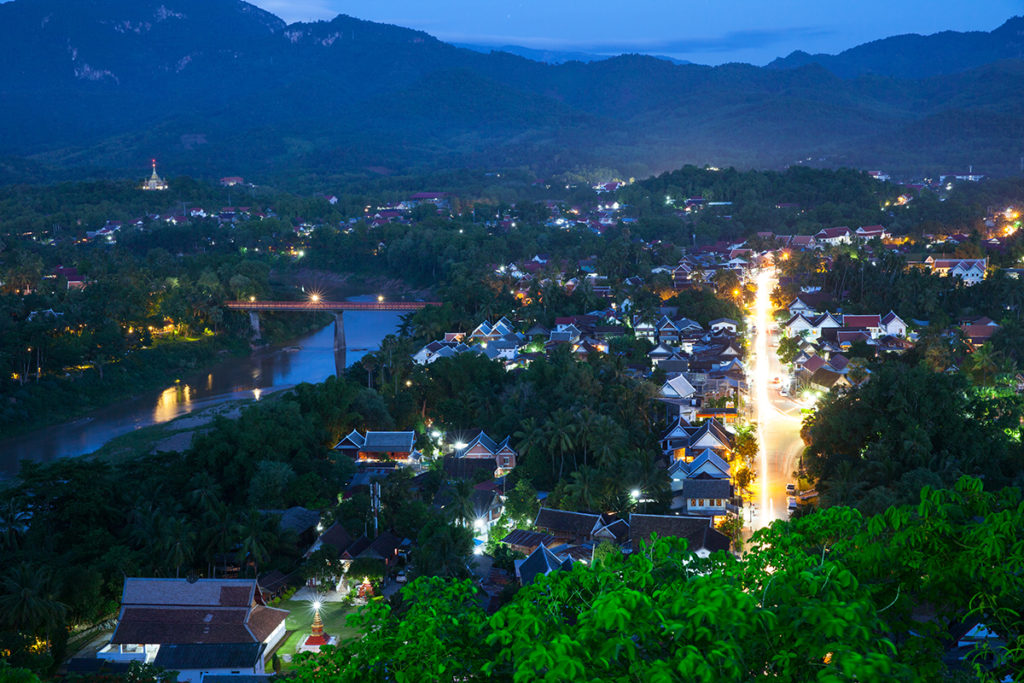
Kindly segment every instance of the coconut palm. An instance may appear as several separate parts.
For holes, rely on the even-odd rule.
[[[196,545],[196,532],[190,525],[187,519],[181,516],[175,516],[166,519],[162,526],[159,546],[162,554],[175,569],[175,576],[179,577],[181,566],[190,564],[194,556]]]
[[[566,490],[573,498],[578,508],[591,512],[598,511],[601,494],[601,474],[595,469],[588,466],[582,466],[570,475],[570,483],[566,486]]]
[[[30,517],[24,506],[24,502],[20,497],[12,496],[0,505],[0,548],[7,552],[12,552],[17,550],[23,537],[27,530]]]
[[[27,563],[22,563],[11,568],[0,582],[2,589],[0,596],[0,623],[19,631],[34,633],[48,632],[58,627],[62,622],[67,610],[66,605],[54,599],[51,587],[50,574],[47,568],[34,566]]]
[[[445,511],[450,521],[462,524],[464,526],[469,526],[476,517],[476,512],[473,500],[473,488],[471,482],[464,480],[458,480],[449,490],[450,499],[445,507]]]
[[[189,483],[190,489],[188,495],[189,501],[203,512],[213,509],[220,500],[221,488],[211,473],[204,470],[196,473],[191,479]]]
[[[269,559],[271,549],[279,538],[279,520],[277,516],[271,515],[265,515],[255,508],[250,508],[236,526],[235,530],[240,542],[238,557],[239,562],[251,561],[254,571],[254,575],[258,575],[258,566]]]
[[[218,502],[203,516],[204,524],[199,537],[198,548],[208,566],[210,576],[216,578],[217,555],[226,553],[231,549],[235,542],[237,527],[235,516],[231,509],[222,503]]]

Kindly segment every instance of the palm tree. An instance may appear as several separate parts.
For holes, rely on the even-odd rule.
[[[450,499],[445,509],[449,519],[468,527],[477,516],[472,497],[473,489],[471,482],[464,480],[458,480],[450,489]]]
[[[50,583],[50,574],[48,568],[33,566],[27,563],[22,563],[11,568],[0,582],[0,622],[12,629],[32,633],[49,632],[60,626],[67,611],[67,606],[53,598]]]
[[[204,512],[211,510],[220,502],[221,487],[210,473],[204,470],[196,473],[191,479],[189,483],[191,489],[188,494],[189,499],[191,503]]]
[[[162,526],[162,530],[160,548],[167,559],[175,568],[175,577],[180,576],[180,566],[191,563],[195,551],[196,533],[185,518],[180,516],[170,517]]]
[[[982,386],[990,386],[992,377],[999,371],[999,354],[994,349],[990,343],[985,343],[973,352],[970,358],[970,369],[972,377],[976,383]]]
[[[199,547],[204,559],[208,563],[209,575],[215,579],[217,556],[230,550],[234,543],[236,528],[234,513],[225,504],[218,502],[204,516],[204,526],[200,536]]]
[[[271,549],[277,540],[279,520],[276,516],[263,514],[255,508],[250,508],[236,527],[236,532],[240,542],[238,557],[239,562],[251,561],[254,569],[254,574],[258,576],[258,566],[269,559]]]
[[[367,353],[362,358],[360,361],[367,373],[367,384],[368,388],[372,388],[372,379],[373,371],[377,366],[377,360],[373,354]]]
[[[0,548],[9,553],[17,550],[21,540],[27,530],[30,514],[24,510],[24,501],[15,495],[0,504]]]
[[[600,473],[595,469],[584,465],[570,475],[571,482],[566,486],[566,490],[574,499],[578,507],[584,510],[593,512],[598,510],[599,502]]]
[[[541,449],[545,442],[545,433],[543,428],[538,422],[536,418],[530,417],[521,422],[520,427],[513,435],[516,442],[517,451],[521,454],[529,457]]]
[[[559,409],[553,413],[547,424],[549,442],[548,443],[552,456],[557,452],[559,456],[559,465],[557,477],[561,481],[564,469],[565,453],[574,449],[575,425],[572,415],[564,409]]]
[[[578,444],[583,450],[583,460],[585,467],[588,463],[589,448],[596,430],[600,423],[597,415],[591,409],[585,409],[576,415],[577,420],[575,426]]]

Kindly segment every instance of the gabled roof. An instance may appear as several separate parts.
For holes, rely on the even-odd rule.
[[[335,549],[339,554],[345,550],[354,540],[352,536],[348,533],[340,523],[335,522],[323,532],[310,550],[314,551],[325,545],[329,545]]]
[[[870,336],[862,330],[857,329],[855,330],[840,330],[836,332],[836,342],[840,344],[851,343],[859,341],[866,341],[870,339]]]
[[[833,371],[826,367],[822,367],[813,373],[810,379],[810,383],[826,388],[832,388],[844,376],[839,373]]]
[[[518,565],[517,572],[523,585],[530,585],[538,575],[546,575],[551,572],[560,569],[571,569],[572,563],[571,559],[561,560],[542,543],[530,556]]]
[[[896,314],[892,311],[891,311],[880,320],[883,325],[889,325],[896,321],[898,321],[905,324],[905,322]]]
[[[661,389],[661,395],[667,398],[685,399],[691,397],[696,391],[690,382],[681,374],[667,380],[663,385]]]
[[[411,431],[371,431],[366,433],[365,442],[359,451],[366,452],[374,452],[387,453],[391,452],[404,453],[410,453],[414,450],[415,432]]]
[[[340,440],[339,443],[334,446],[334,449],[355,448],[361,448],[364,444],[366,439],[356,430],[354,430]]]
[[[525,547],[535,547],[543,544],[547,545],[555,541],[554,536],[545,533],[518,529],[514,529],[503,538],[500,542],[510,545]]]
[[[287,611],[256,604],[256,580],[202,579],[192,582],[185,579],[152,579],[126,578],[118,625],[111,639],[112,644],[225,643],[258,643],[266,639],[287,617]]]
[[[688,478],[683,480],[682,487],[682,494],[684,498],[704,498],[729,499],[732,495],[732,486],[727,479],[704,478]]]
[[[630,526],[624,519],[617,519],[608,523],[595,533],[602,534],[606,533],[612,536],[618,544],[624,543],[629,538]]]
[[[575,536],[583,537],[591,535],[601,524],[601,516],[597,514],[565,511],[551,508],[541,507],[533,525],[539,529],[546,529],[556,534],[560,532]]]
[[[692,434],[690,444],[696,444],[705,436],[709,435],[722,444],[727,448],[731,448],[732,442],[732,438],[720,423],[714,418],[708,419]]]
[[[122,605],[221,607],[247,607],[252,603],[257,582],[252,579],[206,579],[190,583],[185,579],[125,578]]]
[[[688,438],[689,434],[694,430],[691,426],[688,421],[680,417],[671,425],[669,429],[662,438],[661,440],[673,438]]]
[[[803,363],[803,368],[808,372],[813,373],[826,365],[826,361],[819,356],[816,355],[811,357]]]
[[[728,463],[711,449],[705,449],[688,464],[688,468],[689,472],[695,472],[701,467],[706,464],[710,465],[721,471],[727,478],[731,469]]]
[[[880,319],[878,315],[842,315],[843,327],[852,328],[876,328],[880,326]]]
[[[729,541],[727,537],[711,527],[711,520],[707,517],[680,516],[674,515],[656,515],[635,513],[630,516],[630,535],[633,552],[639,551],[640,542],[649,543],[652,535],[657,534],[659,538],[670,537],[686,538],[688,542],[688,549],[695,552],[704,549],[712,551],[729,549]]]
[[[841,354],[832,354],[829,359],[828,366],[838,372],[842,372],[846,368],[850,360]]]
[[[815,239],[834,239],[852,234],[849,228],[845,226],[839,226],[841,227],[826,228],[821,230],[815,234]]]

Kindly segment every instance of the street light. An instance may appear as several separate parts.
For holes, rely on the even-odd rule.
[[[384,296],[383,294],[379,294],[377,298],[378,303],[382,303],[384,300]]]
[[[314,293],[310,295],[310,301],[314,303],[316,303],[320,301],[320,295],[315,293]]]

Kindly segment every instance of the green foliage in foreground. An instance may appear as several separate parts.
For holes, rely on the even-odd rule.
[[[581,565],[539,579],[493,616],[486,617],[469,582],[426,577],[410,584],[395,603],[373,602],[352,619],[365,636],[300,660],[297,672],[300,681],[759,681],[931,681],[966,675],[981,680],[998,680],[1024,663],[1024,626],[1019,618],[1024,594],[1024,501],[1018,488],[984,493],[980,481],[965,477],[951,490],[923,490],[918,505],[892,508],[869,520],[852,508],[838,507],[759,531],[743,561],[723,552],[703,560],[685,551],[685,541],[663,538],[633,555],[606,554],[592,567]],[[955,675],[940,658],[950,629],[973,617],[1003,637],[1008,646],[995,652],[975,652]]]

